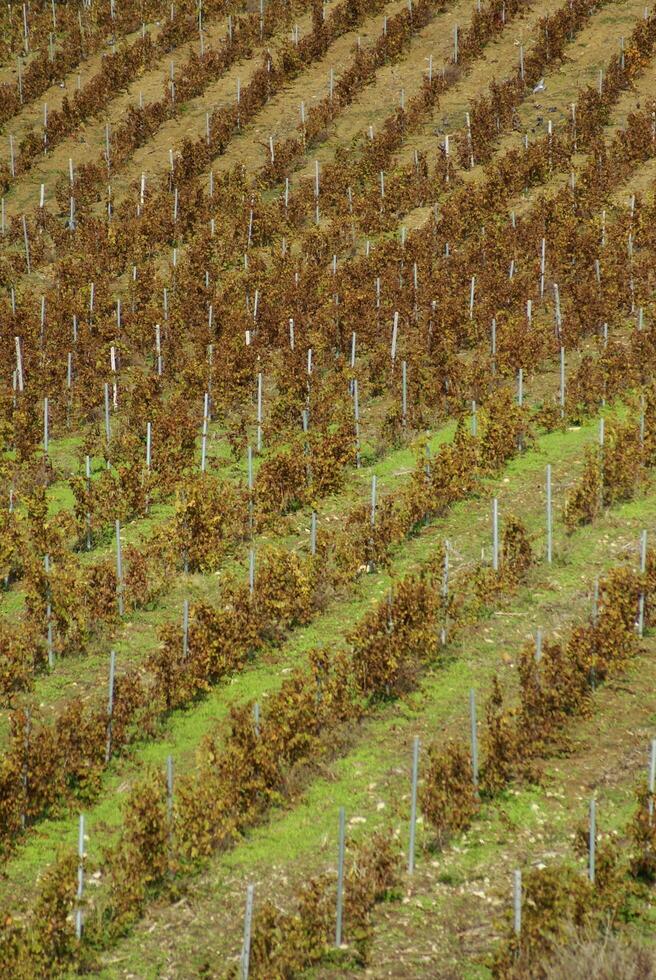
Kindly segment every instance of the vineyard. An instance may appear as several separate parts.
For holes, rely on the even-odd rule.
[[[656,391],[656,8],[633,0],[31,0],[0,8],[0,980],[93,976],[105,978],[523,978],[656,977]]]

